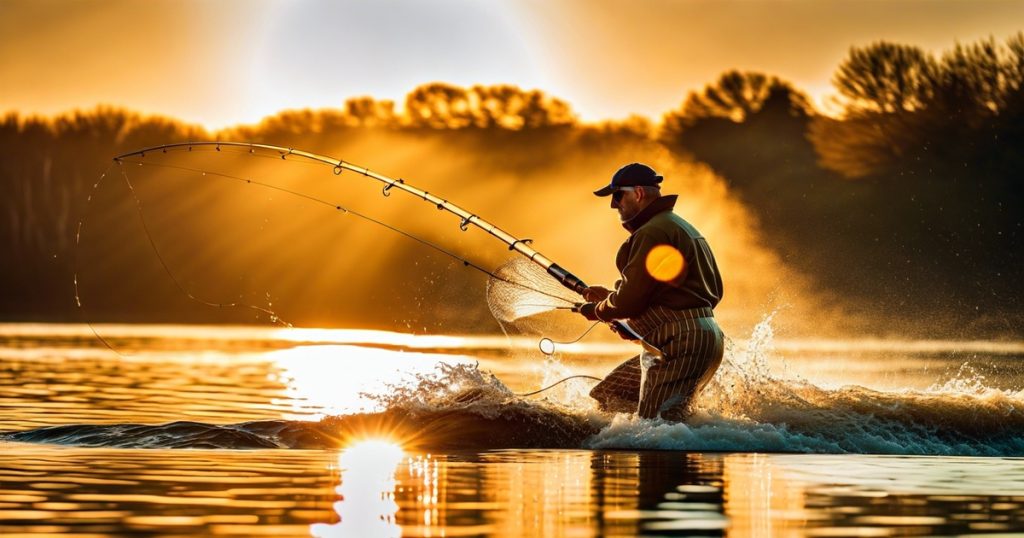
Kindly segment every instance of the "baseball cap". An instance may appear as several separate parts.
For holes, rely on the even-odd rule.
[[[601,197],[610,195],[620,188],[630,186],[656,186],[663,181],[663,177],[656,172],[653,168],[641,163],[631,163],[620,168],[613,176],[610,183],[606,186],[594,192],[594,194]]]

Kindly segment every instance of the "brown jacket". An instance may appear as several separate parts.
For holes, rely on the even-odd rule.
[[[722,298],[723,290],[722,280],[713,254],[705,238],[691,224],[672,212],[677,195],[661,196],[623,225],[631,234],[618,251],[616,264],[621,274],[613,292],[596,306],[596,315],[603,320],[637,318],[652,306],[658,305],[678,310],[716,306]],[[671,245],[683,255],[683,269],[677,277],[663,283],[650,275],[647,269],[647,257],[651,250],[658,245]]]

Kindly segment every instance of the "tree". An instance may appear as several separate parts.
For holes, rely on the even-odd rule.
[[[796,229],[818,225],[806,222],[814,217],[806,212],[792,212],[792,206],[799,204],[808,190],[823,188],[818,185],[823,175],[817,166],[817,157],[806,137],[807,124],[814,112],[806,96],[787,82],[766,74],[729,71],[698,93],[690,93],[680,108],[665,115],[659,139],[671,151],[704,162],[722,176],[742,199],[752,203],[758,217],[768,226]]]
[[[882,41],[863,48],[852,47],[848,57],[839,67],[833,82],[840,94],[846,98],[847,113],[891,113],[918,110],[930,101],[937,67],[935,59],[917,47],[890,43]]]
[[[758,109],[768,94],[769,77],[759,73],[743,73],[736,71],[725,72],[714,84],[707,85],[701,93],[690,92],[679,116],[694,120],[705,118],[727,118],[736,122],[741,122],[754,111]]]
[[[708,152],[717,153],[727,149],[721,139],[737,136],[743,131],[738,125],[757,125],[772,128],[781,128],[783,123],[802,134],[807,119],[812,113],[812,109],[806,96],[790,84],[775,77],[759,73],[730,71],[720,76],[716,82],[708,85],[700,92],[691,92],[679,109],[667,113],[663,119],[659,139],[670,148],[683,153],[697,154],[698,158],[714,165],[715,158]],[[704,142],[708,140],[716,140],[719,147],[713,148]]]
[[[373,127],[394,125],[397,121],[394,109],[394,102],[390,100],[377,100],[368,96],[346,99],[344,107],[344,115],[348,123],[361,127]]]
[[[946,112],[961,113],[973,120],[981,116],[989,116],[1002,108],[1002,74],[996,44],[991,38],[974,44],[966,45],[957,43],[953,49],[943,54],[934,84],[936,88],[932,106],[941,107]]]
[[[811,107],[805,95],[795,89],[788,83],[761,73],[730,71],[720,76],[716,82],[708,85],[700,92],[691,92],[680,108],[664,115],[660,140],[671,146],[683,143],[684,133],[699,126],[705,129],[713,125],[719,125],[724,128],[729,124],[742,123],[758,113],[770,102],[770,110],[781,111],[788,116],[806,118],[811,112]]]
[[[417,87],[407,95],[405,103],[405,112],[410,125],[416,127],[427,127],[441,129],[456,129],[473,125],[473,115],[470,110],[470,100],[467,91],[460,87],[443,83],[432,83]]]
[[[538,90],[525,91],[513,85],[475,86],[469,89],[441,83],[432,83],[417,88],[406,97],[406,120],[410,126],[449,129],[458,129],[470,127],[485,128],[498,128],[512,130],[541,128],[573,124],[575,119],[567,102],[549,96]]]
[[[1003,70],[1004,90],[1008,107],[1014,104],[1019,105],[1024,97],[1024,32],[1019,32],[1006,40],[1005,57],[1001,64]]]
[[[849,57],[841,64],[833,82],[846,99],[843,119],[817,118],[811,127],[810,136],[825,167],[851,178],[870,176],[894,177],[928,173],[932,170],[962,168],[964,163],[1004,161],[1008,151],[996,148],[1017,136],[1011,134],[1019,131],[1022,85],[1024,77],[1024,34],[1017,33],[1002,48],[991,38],[969,45],[959,44],[936,60],[916,47],[881,42],[862,48],[852,48]]]

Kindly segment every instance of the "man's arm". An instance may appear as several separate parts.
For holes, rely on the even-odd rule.
[[[585,301],[590,302],[598,302],[604,300],[612,291],[602,286],[590,286],[583,291],[582,295]]]
[[[605,321],[634,317],[644,312],[649,306],[659,283],[647,272],[647,257],[653,247],[666,241],[649,232],[641,231],[633,238],[628,260],[621,273],[622,277],[621,282],[616,291],[610,292],[607,297],[596,304],[594,311],[597,318]]]

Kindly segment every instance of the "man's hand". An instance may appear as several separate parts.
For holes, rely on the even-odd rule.
[[[599,321],[596,312],[596,303],[588,302],[577,306],[574,310],[582,315],[587,319],[593,321]]]
[[[627,332],[619,330],[619,325],[616,323],[610,323],[609,327],[611,331],[621,338],[628,341],[635,341],[635,337]]]
[[[612,292],[608,289],[600,286],[590,286],[584,290],[582,294],[584,299],[589,302],[598,302],[604,300]]]

